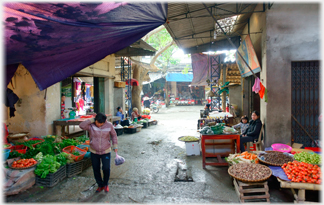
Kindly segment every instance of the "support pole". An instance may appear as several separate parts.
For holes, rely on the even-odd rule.
[[[226,111],[226,92],[223,92],[222,95],[222,108],[223,112]],[[226,80],[226,65],[224,64],[222,64],[223,74],[223,84],[225,84]]]

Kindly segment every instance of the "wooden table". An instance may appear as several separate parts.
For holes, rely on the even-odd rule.
[[[89,119],[92,122],[94,122],[94,117],[92,118],[84,118],[68,119],[64,119],[53,121],[53,135],[59,134],[60,135],[61,133],[61,136],[65,136],[66,134],[65,128],[67,127],[67,128],[71,125],[78,125],[82,122]],[[115,116],[107,116],[107,121],[108,121],[112,123],[115,121],[117,121],[121,120],[121,117]],[[69,133],[69,128],[67,131],[68,135]],[[59,129],[60,131],[60,132],[56,130]],[[61,128],[56,128],[59,127]]]
[[[202,153],[203,167],[205,170],[206,166],[206,165],[223,166],[228,166],[228,163],[225,161],[221,159],[222,154],[223,156],[227,155],[228,157],[228,153],[218,153],[214,154],[206,153],[206,145],[212,145],[208,143],[205,143],[205,140],[210,140],[227,139],[231,139],[236,140],[236,145],[237,153],[241,152],[240,151],[240,135],[238,134],[222,134],[218,135],[201,135],[201,143]],[[217,157],[218,161],[219,162],[207,163],[206,161],[206,157]]]
[[[282,188],[290,188],[293,194],[295,199],[295,203],[305,203],[305,190],[313,190],[320,191],[321,189],[321,184],[303,183],[299,183],[286,181],[282,180],[277,177],[278,182],[279,181],[281,189]],[[298,195],[296,194],[294,189],[298,189]]]

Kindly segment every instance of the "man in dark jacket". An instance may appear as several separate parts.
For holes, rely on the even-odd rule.
[[[259,118],[260,118],[260,116],[259,112],[255,111],[253,111],[251,116],[252,120],[249,122],[249,126],[247,130],[240,136],[240,148],[241,152],[244,152],[245,150],[244,143],[249,142],[253,142],[258,139],[262,127],[262,123]]]

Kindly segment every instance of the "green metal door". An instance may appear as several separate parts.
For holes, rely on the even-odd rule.
[[[105,103],[104,98],[105,100],[104,89],[104,78],[102,77],[94,77],[94,112],[96,113],[100,112],[105,113]]]

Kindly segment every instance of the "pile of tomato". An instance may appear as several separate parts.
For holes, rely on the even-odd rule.
[[[282,168],[289,179],[293,182],[312,183],[321,184],[321,170],[319,166],[318,165],[314,165],[303,162],[293,161],[295,162],[291,162],[285,163],[282,167]]]
[[[24,168],[32,166],[38,163],[37,162],[37,161],[32,158],[30,159],[21,159],[13,162],[12,167],[15,168]]]

